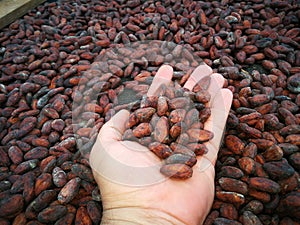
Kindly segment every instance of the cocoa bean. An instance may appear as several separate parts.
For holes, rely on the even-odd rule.
[[[145,137],[145,136],[149,136],[151,134],[152,128],[150,124],[148,123],[140,123],[139,125],[135,127],[132,131],[134,136],[138,138]],[[156,138],[155,139],[158,141]],[[159,126],[159,123],[158,124]]]
[[[88,213],[85,207],[81,206],[77,211],[76,213],[75,222],[77,224],[84,225],[84,224],[88,225],[92,225],[92,221],[88,214]]]
[[[165,143],[167,141],[169,134],[169,125],[167,117],[163,116],[161,117],[160,117],[156,124],[156,125],[153,132],[153,136],[156,141],[161,143]]]
[[[278,193],[280,191],[280,187],[279,184],[267,178],[259,177],[253,177],[249,179],[249,186],[250,188],[254,188],[258,190],[267,192],[272,193]]]
[[[177,154],[173,154],[166,158],[164,162],[166,163],[164,164],[183,164],[187,165],[191,167],[195,165],[197,161],[195,157],[192,157],[188,155],[176,153]]]
[[[167,164],[162,166],[160,170],[161,173],[168,177],[178,179],[186,179],[191,177],[193,172],[193,170],[188,166],[184,164],[180,164],[176,163],[178,164]]]
[[[280,214],[281,215],[290,215],[298,219],[300,218],[299,211],[296,209],[299,208],[299,193],[294,191],[288,194],[281,200],[277,209],[277,210]]]
[[[238,206],[242,205],[245,201],[245,199],[244,195],[234,192],[218,191],[216,193],[216,197],[222,201],[228,202],[233,204],[237,206]]]
[[[78,193],[79,188],[81,179],[77,177],[76,177],[67,182],[64,186],[59,193],[57,197],[58,201],[63,204],[64,203],[69,203]]]
[[[226,191],[231,191],[243,194],[244,195],[246,195],[248,191],[247,184],[243,182],[232,178],[227,178],[223,177],[218,180],[218,181],[221,187]]]
[[[67,209],[66,206],[60,205],[54,205],[46,208],[38,214],[38,220],[43,223],[49,223],[54,222],[56,221],[67,213]]]
[[[263,224],[260,220],[255,214],[250,211],[245,211],[242,216],[241,221],[245,224],[258,224],[262,225]]]
[[[148,145],[148,148],[156,154],[159,158],[163,159],[169,157],[172,153],[172,151],[168,145],[160,143],[161,142],[153,142]]]
[[[188,133],[191,142],[206,142],[214,138],[212,137],[214,136],[212,132],[208,130],[194,129],[190,129],[188,130],[187,131],[187,135]]]
[[[13,218],[17,215],[23,210],[24,202],[22,195],[17,194],[15,195],[10,195],[2,199],[1,198],[0,211],[0,216],[6,218]]]
[[[293,175],[295,171],[291,165],[290,166],[286,159],[283,159],[279,161],[269,162],[264,163],[263,166],[264,169],[273,180],[278,180],[287,178]]]

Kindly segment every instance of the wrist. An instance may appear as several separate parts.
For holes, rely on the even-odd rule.
[[[148,225],[158,224],[167,225],[185,225],[185,223],[174,216],[174,215],[154,209],[145,209],[138,207],[130,207],[126,208],[113,208],[104,210],[102,218],[101,225],[116,225],[120,224],[125,225],[135,225],[139,224]]]

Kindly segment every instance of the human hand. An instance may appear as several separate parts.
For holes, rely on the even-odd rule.
[[[90,162],[94,175],[95,179],[99,186],[101,192],[103,207],[103,213],[102,224],[202,224],[210,210],[214,195],[214,177],[215,173],[214,166],[222,137],[226,121],[230,108],[232,100],[232,93],[227,89],[223,89],[224,79],[220,74],[213,73],[210,67],[206,65],[199,65],[192,74],[184,86],[186,88],[191,90],[198,81],[206,76],[211,76],[211,82],[208,90],[211,95],[211,99],[209,103],[211,110],[211,117],[206,121],[204,129],[214,132],[214,138],[206,144],[208,151],[207,155],[197,157],[197,163],[193,168],[193,176],[185,181],[165,178],[159,171],[162,162],[147,148],[135,142],[129,141],[122,141],[122,135],[125,130],[125,124],[129,116],[129,112],[125,110],[120,111],[105,124],[100,131],[90,155]],[[172,67],[168,66],[162,66],[158,71],[150,87],[147,95],[154,95],[161,84],[166,84],[170,83],[173,73]]]

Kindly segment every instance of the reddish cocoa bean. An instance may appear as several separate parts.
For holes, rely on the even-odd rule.
[[[231,191],[243,194],[247,194],[248,190],[247,184],[243,182],[232,178],[227,178],[223,177],[218,180],[218,181],[223,190],[227,191]]]
[[[279,184],[269,179],[261,177],[254,177],[249,179],[249,187],[251,188],[255,188],[257,190],[264,191],[270,193],[278,193],[280,191],[280,187]]]
[[[168,145],[163,144],[159,142],[151,142],[153,143],[149,144],[148,148],[156,154],[159,158],[163,159],[169,157],[172,153],[172,151]]]
[[[186,179],[191,177],[192,175],[193,170],[189,166],[182,164],[166,164],[168,165],[163,165],[160,170],[161,173],[168,177],[174,178],[177,179]]]
[[[241,139],[240,139],[236,136],[232,135],[228,135],[225,140],[225,141],[227,148],[236,154],[240,155],[242,152],[245,146],[245,145]]]

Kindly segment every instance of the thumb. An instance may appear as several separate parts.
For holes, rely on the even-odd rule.
[[[111,118],[108,122],[104,124],[99,133],[97,138],[97,142],[99,139],[102,143],[106,143],[114,141],[120,141],[122,140],[122,136],[125,131],[125,125],[129,117],[129,111],[125,110],[121,110]]]

